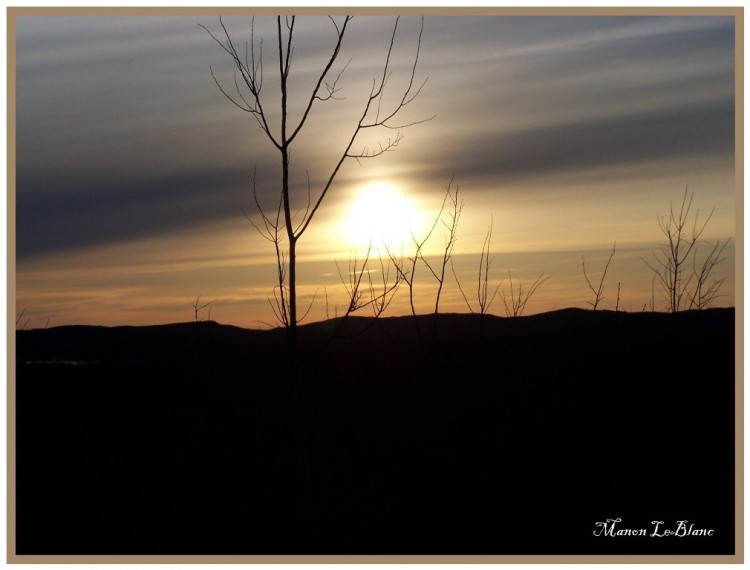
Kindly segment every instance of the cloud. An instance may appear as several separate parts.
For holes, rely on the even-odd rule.
[[[113,180],[107,192],[100,192],[84,180],[76,187],[56,187],[54,192],[47,192],[44,200],[29,199],[22,185],[18,194],[17,209],[19,220],[17,235],[17,249],[19,258],[62,249],[80,247],[173,232],[210,220],[241,215],[241,209],[250,205],[248,172],[240,170],[218,172],[209,170],[199,173],[193,172],[150,181],[146,183]]]
[[[725,100],[680,108],[661,109],[618,117],[607,117],[511,132],[484,133],[474,138],[471,146],[453,145],[436,150],[432,163],[444,173],[455,173],[462,180],[491,180],[497,183],[531,181],[559,173],[588,169],[601,169],[610,166],[631,166],[634,170],[642,163],[694,157],[731,156],[734,151],[734,102]]]
[[[409,120],[438,115],[435,121],[409,129],[399,151],[359,167],[351,162],[341,172],[337,188],[368,177],[396,176],[418,189],[437,183],[442,187],[453,174],[460,184],[486,188],[510,181],[533,192],[534,181],[576,171],[605,172],[608,167],[637,169],[660,162],[666,172],[675,160],[732,155],[734,135],[734,31],[732,18],[473,17],[427,17],[417,77],[431,76],[423,94],[407,111]],[[223,99],[210,78],[209,65],[230,80],[231,62],[197,24],[198,20],[216,30],[216,19],[183,17],[43,18],[19,19],[17,77],[17,218],[19,259],[41,253],[133,239],[240,216],[239,209],[251,207],[250,177],[258,166],[258,187],[264,197],[278,189],[278,155],[251,119]],[[344,45],[341,64],[354,58],[343,79],[345,101],[317,106],[291,161],[297,199],[304,199],[308,170],[315,191],[328,174],[386,52],[394,18],[356,17]],[[295,93],[305,92],[335,39],[330,22],[325,17],[300,19],[293,68]],[[412,61],[419,18],[402,18],[396,49],[394,89]],[[274,101],[273,17],[256,20],[256,35],[263,35],[267,96]],[[249,18],[226,18],[231,34],[241,42],[249,38]],[[327,200],[335,205],[338,190]]]

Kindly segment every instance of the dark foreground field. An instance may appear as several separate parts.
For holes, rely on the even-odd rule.
[[[250,331],[208,322],[149,327],[63,327],[17,333],[17,489],[17,554],[509,554],[734,553],[734,309],[674,314],[633,314],[568,310],[517,319],[456,315],[421,318],[422,341],[418,341],[412,318],[321,323],[302,327],[296,363],[286,358],[284,331]],[[714,532],[695,536],[648,536],[656,529],[650,521],[664,521],[657,533],[678,528],[680,520]],[[598,522],[619,518],[616,529],[647,529],[647,536],[596,536]]]

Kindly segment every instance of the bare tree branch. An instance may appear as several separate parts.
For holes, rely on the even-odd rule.
[[[518,286],[517,291],[514,286],[514,281],[510,269],[508,269],[510,288],[509,296],[505,290],[501,290],[500,296],[505,308],[506,316],[511,317],[517,317],[522,316],[528,302],[542,284],[550,278],[544,278],[544,272],[542,272],[536,280],[525,290],[522,281],[518,279]]]
[[[193,304],[195,322],[200,322],[199,314],[201,310],[203,310],[213,304],[215,300],[201,305],[200,302],[201,294],[196,299],[196,300]],[[210,316],[209,319],[210,321]]]
[[[421,23],[417,49],[408,87],[402,98],[402,102],[393,109],[384,120],[377,119],[373,122],[367,124],[366,120],[374,101],[378,100],[384,89],[388,75],[391,55],[394,45],[399,18],[396,18],[385,62],[383,68],[383,72],[379,86],[374,80],[372,89],[358,121],[330,175],[327,180],[306,221],[297,234],[300,237],[306,230],[320,206],[343,164],[348,157],[357,160],[368,158],[374,158],[396,148],[403,137],[402,133],[397,133],[395,138],[389,138],[386,144],[379,143],[378,149],[370,150],[366,147],[360,153],[352,153],[351,149],[361,131],[365,129],[385,125],[386,121],[396,116],[404,107],[403,101],[405,101],[413,83],[413,77],[416,72],[424,22]],[[413,96],[409,101],[413,100]]]
[[[709,307],[717,297],[718,292],[724,281],[713,278],[717,265],[723,261],[721,255],[728,241],[723,244],[717,241],[707,257],[701,263],[698,259],[698,246],[701,242],[701,238],[714,212],[713,208],[703,221],[700,220],[700,210],[696,211],[688,232],[694,193],[689,194],[686,186],[678,212],[670,201],[669,217],[657,216],[657,222],[666,241],[657,252],[652,252],[653,260],[642,259],[654,275],[654,280],[658,280],[669,311],[674,312],[692,308],[701,309]],[[685,265],[692,257],[692,272],[686,273]]]
[[[582,265],[583,269],[583,273],[588,286],[594,294],[594,302],[586,302],[592,306],[593,310],[596,310],[601,301],[604,299],[603,294],[604,283],[608,269],[616,250],[616,242],[615,242],[609,257],[606,263],[600,280],[597,288],[594,287],[589,278],[586,271],[585,261],[585,257],[583,257]],[[618,285],[618,307],[619,305],[619,283]]]
[[[479,312],[483,315],[488,313],[489,309],[498,293],[501,283],[496,286],[491,296],[489,296],[489,273],[491,262],[490,253],[490,249],[493,226],[492,218],[484,240],[480,256],[477,289],[477,297]]]

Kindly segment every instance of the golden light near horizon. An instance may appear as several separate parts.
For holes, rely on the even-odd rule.
[[[420,234],[424,228],[427,217],[404,192],[400,191],[394,184],[383,182],[365,184],[357,190],[340,226],[340,233],[353,249],[360,250],[370,247],[375,251],[385,248],[400,249],[412,243],[412,237]]]

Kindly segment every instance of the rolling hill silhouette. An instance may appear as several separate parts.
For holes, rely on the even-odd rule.
[[[725,308],[674,314],[565,310],[521,318],[450,314],[420,316],[419,330],[411,317],[335,319],[299,327],[299,349],[294,360],[287,358],[284,330],[258,331],[206,322],[140,327],[69,326],[16,332],[17,553],[22,554],[724,554],[734,553],[734,464],[735,310]],[[673,527],[681,520],[715,531],[710,535],[678,537],[596,536],[597,522],[620,517],[622,528],[649,528],[655,519]]]

